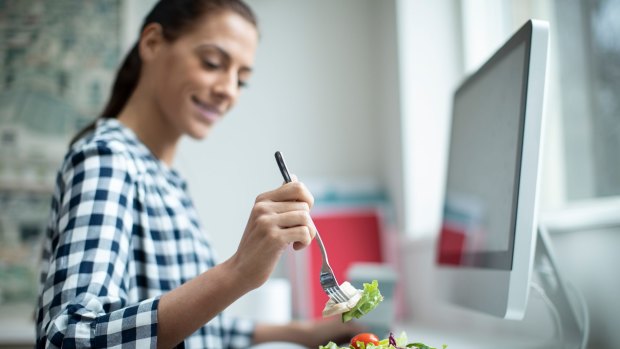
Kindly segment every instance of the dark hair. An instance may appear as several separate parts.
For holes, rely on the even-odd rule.
[[[212,14],[226,10],[231,11],[241,16],[256,27],[258,26],[256,17],[250,7],[241,0],[159,0],[146,17],[141,28],[140,33],[151,23],[157,23],[161,25],[165,39],[172,42],[191,29],[205,14]],[[139,54],[138,41],[128,53],[118,71],[111,92],[111,97],[99,117],[89,124],[75,135],[70,142],[70,146],[94,129],[98,118],[116,118],[125,106],[139,81],[142,64]]]

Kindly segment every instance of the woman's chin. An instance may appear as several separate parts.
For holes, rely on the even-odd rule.
[[[194,127],[189,130],[186,134],[193,139],[198,140],[202,140],[206,138],[211,131],[213,127],[213,125],[201,125],[198,127]]]

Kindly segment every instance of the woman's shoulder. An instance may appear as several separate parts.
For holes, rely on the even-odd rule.
[[[83,167],[87,165],[89,168],[96,167],[111,167],[117,170],[123,169],[131,173],[136,174],[143,171],[144,166],[141,162],[141,158],[139,150],[135,141],[119,124],[117,120],[106,120],[97,123],[95,130],[81,139],[71,146],[64,160],[63,168],[72,167]]]

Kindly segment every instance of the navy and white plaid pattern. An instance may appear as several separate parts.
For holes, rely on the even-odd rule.
[[[211,244],[201,229],[184,181],[177,173],[155,158],[130,130],[113,118],[99,121],[94,133],[73,146],[65,158],[57,179],[42,257],[41,286],[37,316],[37,347],[96,347],[100,348],[137,347],[156,347],[157,333],[157,309],[159,297],[215,265]],[[244,348],[250,345],[255,324],[247,319],[234,319],[220,314],[184,341],[186,348]]]

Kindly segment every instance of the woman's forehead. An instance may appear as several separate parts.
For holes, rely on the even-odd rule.
[[[231,11],[218,11],[220,12],[205,15],[195,22],[193,26],[179,37],[178,40],[196,49],[206,46],[215,46],[224,51],[233,59],[239,61],[243,65],[251,68],[254,61],[254,56],[258,42],[258,32],[255,26],[243,17]]]
[[[227,42],[230,44],[236,44],[241,45],[250,49],[255,49],[258,41],[258,32],[254,25],[243,17],[231,11],[221,11],[217,13],[205,15],[199,20],[195,24],[188,33],[188,38],[197,41],[202,41],[212,43],[218,43],[223,44]]]

